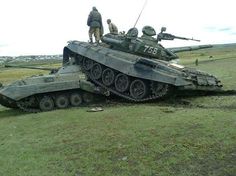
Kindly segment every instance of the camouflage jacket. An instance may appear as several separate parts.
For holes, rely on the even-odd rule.
[[[100,13],[96,10],[92,10],[89,15],[87,21],[87,25],[91,27],[95,27],[102,28],[102,18]]]

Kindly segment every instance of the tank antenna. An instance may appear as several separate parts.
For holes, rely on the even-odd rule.
[[[148,1],[149,0],[145,0],[145,2],[141,11],[134,25],[134,29],[135,28],[138,21],[146,5]]]

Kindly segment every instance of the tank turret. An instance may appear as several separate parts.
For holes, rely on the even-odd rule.
[[[169,61],[176,59],[179,57],[175,54],[176,52],[187,51],[195,50],[213,47],[210,45],[202,45],[191,47],[180,48],[170,49],[164,48],[159,42],[162,40],[172,40],[177,39],[188,40],[201,41],[191,38],[181,37],[166,33],[164,33],[166,30],[165,26],[161,28],[161,32],[158,34],[156,38],[155,39],[156,32],[154,28],[150,26],[144,26],[142,30],[142,36],[138,38],[138,32],[137,28],[132,28],[126,33],[128,34],[117,35],[111,34],[107,34],[103,36],[102,41],[107,44],[113,49],[114,49],[135,54],[145,57],[149,58],[162,60]]]

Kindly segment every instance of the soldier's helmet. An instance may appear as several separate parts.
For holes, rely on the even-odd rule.
[[[166,31],[166,27],[162,27],[161,29],[161,33]]]
[[[152,36],[156,35],[156,32],[154,28],[150,26],[144,26],[142,29],[143,34],[148,36]]]

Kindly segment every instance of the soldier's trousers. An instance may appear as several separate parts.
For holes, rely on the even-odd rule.
[[[92,35],[94,35],[96,42],[99,42],[100,40],[100,28],[98,28],[90,27],[89,32],[89,37],[91,41],[92,39]]]

